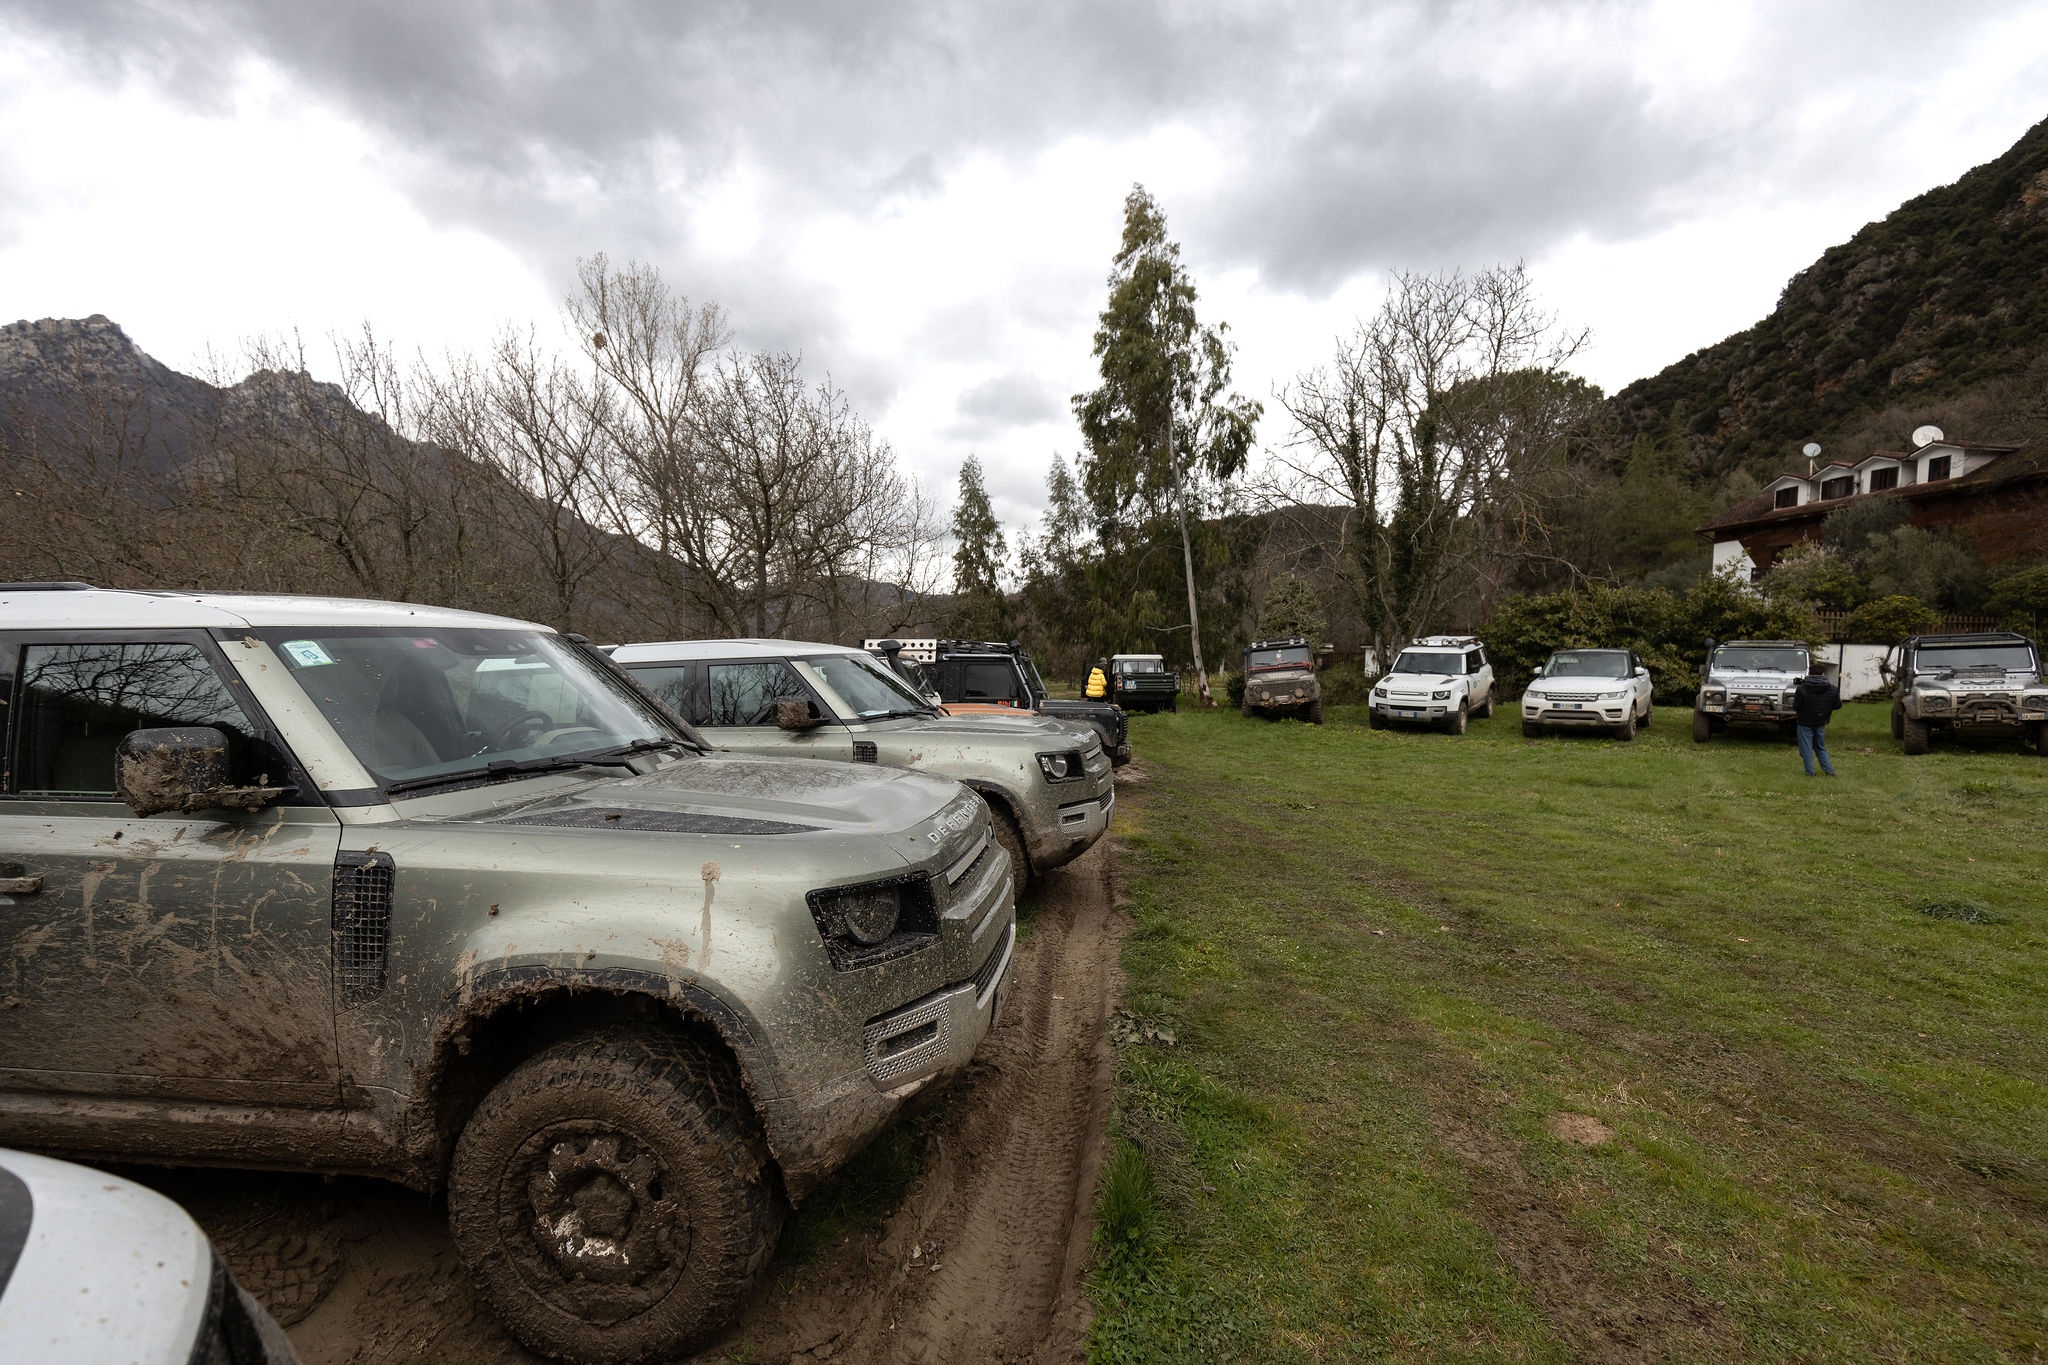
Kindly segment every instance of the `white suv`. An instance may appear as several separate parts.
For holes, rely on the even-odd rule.
[[[1633,740],[1638,727],[1649,725],[1652,714],[1652,679],[1634,652],[1624,649],[1576,649],[1554,651],[1539,669],[1522,697],[1522,724],[1524,736],[1539,737],[1547,726],[1605,729],[1618,739]]]
[[[1383,728],[1394,722],[1417,722],[1444,727],[1451,734],[1465,734],[1469,718],[1492,716],[1494,671],[1478,638],[1467,636],[1431,636],[1417,639],[1395,659],[1393,666],[1376,682],[1370,696],[1368,721],[1371,728]]]

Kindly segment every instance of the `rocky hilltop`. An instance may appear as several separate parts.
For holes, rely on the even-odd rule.
[[[1831,444],[1842,431],[1890,407],[1933,409],[2025,371],[2048,353],[2048,121],[2043,121],[2000,157],[1910,201],[1830,250],[1787,283],[1773,312],[1759,323],[1622,390],[1611,400],[1625,430],[1672,441],[1695,474],[1713,483],[1742,468],[1758,475],[1785,463],[1809,439]]]

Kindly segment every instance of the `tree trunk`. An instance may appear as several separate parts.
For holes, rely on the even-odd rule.
[[[1190,643],[1198,681],[1198,691],[1202,705],[1211,707],[1215,705],[1207,677],[1200,642],[1197,598],[1185,504],[1185,486],[1174,443],[1170,405],[1166,425],[1167,450],[1175,481],[1175,499],[1183,550],[1190,622]]]

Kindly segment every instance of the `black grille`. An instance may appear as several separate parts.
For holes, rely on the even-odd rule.
[[[876,742],[856,740],[853,745],[853,761],[857,762],[874,763],[878,761],[878,748]]]
[[[344,1008],[365,1003],[383,992],[387,974],[387,950],[395,881],[395,864],[389,854],[342,852],[335,859],[332,916],[335,961],[341,1002]]]
[[[973,978],[977,997],[987,992],[1001,966],[1004,953],[1014,933],[1014,926],[1006,925],[995,946]]]
[[[505,825],[731,835],[772,835],[813,832],[816,827],[785,822],[641,808],[580,807],[508,818],[497,822]]]

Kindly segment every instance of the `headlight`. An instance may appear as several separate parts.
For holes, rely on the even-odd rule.
[[[1437,690],[1432,693],[1433,700],[1445,700],[1451,697],[1452,693],[1450,690]]]
[[[818,898],[821,907],[837,932],[863,947],[871,947],[884,941],[895,932],[902,910],[901,890],[899,886],[884,886],[820,893]]]
[[[1951,704],[1951,698],[1944,694],[1929,694],[1922,697],[1922,707],[1929,709],[1947,709]]]
[[[1622,700],[1627,698],[1630,694],[1627,690],[1611,691],[1604,694],[1604,699],[1609,700]]]
[[[1056,783],[1074,780],[1081,776],[1084,770],[1081,756],[1078,752],[1041,754],[1036,756],[1043,775],[1047,781]]]
[[[1383,687],[1375,687],[1371,693],[1372,699],[1384,700],[1387,694]]]
[[[1723,702],[1726,696],[1725,689],[1719,688],[1710,688],[1702,690],[1701,697],[1704,702],[1715,703]]]

